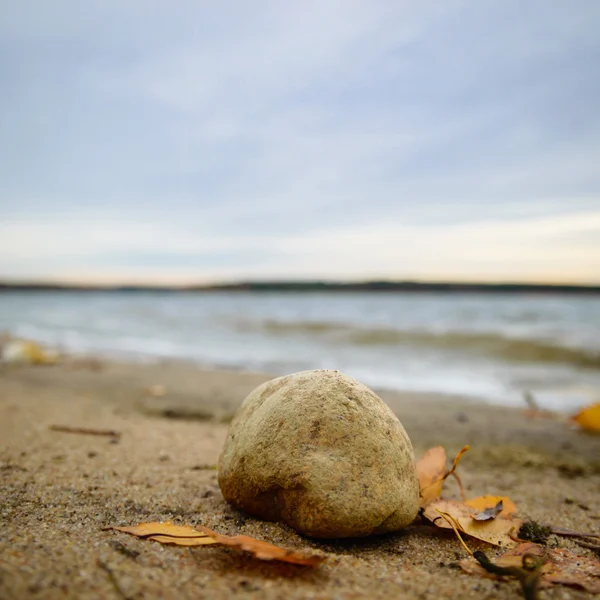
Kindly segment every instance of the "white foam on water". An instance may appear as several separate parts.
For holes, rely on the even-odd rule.
[[[542,296],[399,294],[235,294],[51,293],[7,293],[0,294],[0,329],[74,353],[97,354],[137,360],[168,359],[192,360],[207,366],[226,366],[278,374],[312,368],[333,368],[342,370],[371,386],[419,392],[447,394],[509,405],[521,405],[524,391],[531,391],[543,407],[569,411],[600,397],[600,371],[593,362],[600,356],[600,302],[594,297]]]

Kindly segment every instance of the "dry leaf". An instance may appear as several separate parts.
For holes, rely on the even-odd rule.
[[[473,520],[471,507],[456,501],[440,499],[429,504],[423,511],[423,516],[437,526],[441,528],[450,529],[451,525],[443,518],[441,512],[450,515],[461,532],[475,538],[494,545],[505,547],[510,547],[516,542],[510,537],[515,534],[522,524],[522,520],[510,517],[497,516],[496,518],[484,521]]]
[[[272,544],[243,535],[234,536],[232,537],[219,534],[203,526],[199,526],[199,529],[220,543],[231,547],[235,547],[252,553],[256,557],[263,560],[277,560],[297,564],[311,566],[317,566],[325,560],[324,556],[313,554],[309,554],[279,547]]]
[[[446,465],[446,454],[445,450],[441,445],[427,450],[422,458],[418,461],[416,466],[417,470],[421,500],[420,505],[423,506],[439,497],[441,493],[447,470]]]
[[[126,527],[108,527],[111,529],[134,535],[139,538],[148,539],[165,544],[170,544],[182,546],[196,546],[213,544],[217,543],[215,539],[209,536],[205,533],[188,526],[182,526],[176,525],[170,522],[153,522],[149,523],[142,523],[136,526]]]
[[[490,515],[480,520],[486,520],[498,516],[507,517],[510,515],[518,512],[516,505],[507,496],[494,496],[488,495],[474,498],[466,501],[466,505],[475,509],[481,513],[486,513]],[[501,510],[494,514],[494,513],[500,502],[502,503]],[[474,513],[473,518],[477,518]]]
[[[561,584],[581,588],[592,593],[600,593],[600,561],[578,555],[563,549],[548,549],[531,542],[527,542],[510,550],[495,561],[496,565],[503,567],[521,567],[523,556],[527,554],[539,557],[546,561],[541,569],[542,573],[540,587],[547,587],[552,584]],[[461,568],[468,574],[475,574],[491,578],[497,578],[488,572],[474,559],[470,557],[460,561]]]
[[[579,413],[572,417],[572,420],[584,429],[589,431],[600,432],[600,402],[582,409]]]
[[[50,365],[54,364],[58,362],[58,355],[45,349],[39,344],[33,341],[17,339],[10,339],[2,346],[2,352],[0,357],[2,362],[11,364]]]
[[[469,449],[468,445],[461,449],[454,459],[453,466],[449,471],[446,467],[446,452],[442,446],[435,447],[428,450],[416,465],[419,482],[420,496],[420,506],[423,507],[440,497],[444,482],[448,476],[454,475],[458,482],[464,497],[463,487],[459,477],[455,472],[462,455]]]
[[[131,527],[112,527],[108,528],[135,535],[140,538],[153,540],[165,544],[172,544],[180,546],[196,546],[214,544],[220,544],[240,549],[251,553],[257,558],[263,560],[275,560],[289,563],[316,567],[325,560],[324,556],[306,553],[282,548],[266,542],[242,535],[230,537],[219,534],[205,527],[199,525],[197,529],[187,526],[179,526],[169,522],[144,523]]]

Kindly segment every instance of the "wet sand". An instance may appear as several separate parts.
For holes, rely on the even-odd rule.
[[[518,598],[518,584],[475,578],[461,572],[456,563],[465,555],[453,534],[420,524],[390,535],[354,540],[324,542],[303,538],[285,526],[256,520],[229,507],[219,492],[215,467],[230,417],[248,392],[269,376],[231,371],[208,371],[183,363],[142,365],[72,361],[53,367],[0,366],[0,598],[355,598]],[[496,494],[509,495],[523,514],[541,522],[583,531],[600,531],[600,437],[579,432],[560,419],[529,419],[521,410],[471,403],[458,398],[380,391],[381,396],[401,419],[419,456],[430,446],[443,444],[451,457],[466,443],[471,445],[459,468],[469,495]],[[110,525],[126,525],[155,520],[204,525],[225,534],[245,534],[289,547],[318,549],[329,557],[318,570],[261,561],[232,550],[212,546],[193,549],[170,547],[102,529]],[[120,439],[52,431],[50,424],[118,430]],[[589,594],[568,588],[556,587],[542,592],[542,598],[588,598]],[[594,556],[571,539],[551,537],[549,543]],[[499,552],[494,548],[468,540],[472,549],[484,549],[491,558]],[[458,488],[450,481],[445,495],[458,498]],[[165,395],[153,396],[147,388],[164,385]]]

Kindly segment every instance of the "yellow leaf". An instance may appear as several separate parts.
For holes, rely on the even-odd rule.
[[[596,403],[581,410],[579,413],[572,417],[572,420],[584,429],[596,432],[600,432],[600,403]]]
[[[188,526],[179,526],[169,522],[152,522],[150,523],[143,523],[136,526],[128,527],[111,527],[111,529],[134,535],[140,538],[148,539],[165,544],[170,544],[182,546],[194,546],[216,544],[216,540],[205,533]]]
[[[428,450],[416,465],[419,482],[420,496],[420,506],[423,507],[440,497],[445,479],[452,474],[455,477],[459,485],[464,498],[463,484],[455,471],[462,456],[469,448],[468,444],[462,448],[456,456],[451,469],[447,471],[446,464],[446,452],[442,446],[435,447]]]
[[[11,364],[54,365],[58,360],[58,356],[48,351],[35,342],[25,340],[13,339],[5,343],[1,350],[1,357],[3,362]]]
[[[180,546],[195,546],[213,544],[219,544],[240,549],[251,553],[257,558],[263,560],[276,560],[284,562],[315,567],[325,560],[324,556],[282,548],[266,542],[242,535],[234,536],[225,536],[199,525],[197,529],[187,526],[178,526],[170,522],[143,523],[132,527],[109,527],[112,529],[131,534],[144,539],[148,539],[165,544],[172,544]]]
[[[522,523],[522,520],[510,517],[498,517],[485,521],[478,521],[472,518],[472,507],[456,501],[439,499],[429,504],[423,512],[423,516],[438,527],[448,529],[452,528],[449,522],[442,517],[442,513],[450,515],[460,531],[472,537],[497,546],[508,547],[516,544],[511,536],[515,536]]]

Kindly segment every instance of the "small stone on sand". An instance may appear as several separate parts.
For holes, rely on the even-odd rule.
[[[401,423],[384,402],[368,387],[337,371],[317,370],[297,373],[268,381],[249,394],[233,420],[219,462],[219,484],[226,500],[236,507],[261,518],[284,522],[305,535],[324,538],[358,537],[398,530],[412,523],[418,511],[419,493],[412,445]]]

